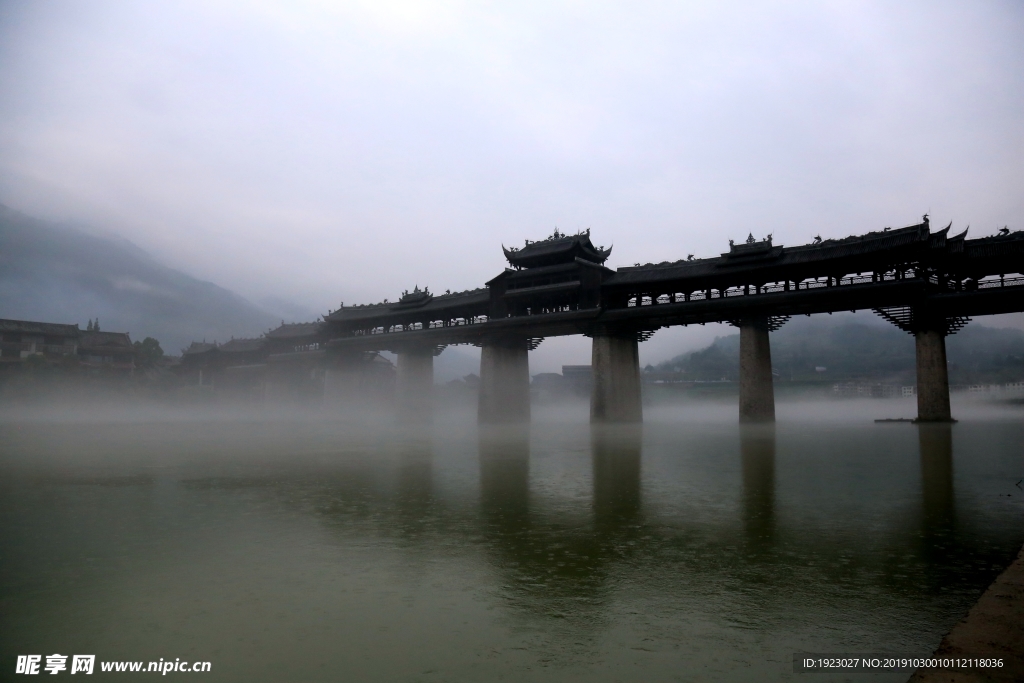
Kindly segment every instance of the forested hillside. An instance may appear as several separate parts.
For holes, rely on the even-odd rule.
[[[75,229],[31,218],[0,204],[0,318],[19,319],[86,325],[88,320],[98,318],[103,330],[128,331],[134,339],[156,337],[168,353],[176,353],[194,339],[227,341],[232,336],[256,336],[281,322],[279,318],[228,290],[160,264],[136,246],[123,239],[97,237]]]
[[[870,380],[914,384],[915,352],[914,337],[890,325],[823,316],[810,318],[795,318],[771,335],[773,370],[780,380],[805,381],[821,380],[836,381]],[[1024,332],[1016,329],[998,329],[974,322],[946,339],[951,384],[967,384],[1024,380]],[[678,356],[653,368],[660,371],[679,371],[685,379],[707,381],[738,378],[739,334],[716,338],[707,348]]]

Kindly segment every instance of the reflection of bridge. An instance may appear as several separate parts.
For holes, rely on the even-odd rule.
[[[948,228],[931,233],[927,217],[918,225],[792,247],[773,244],[772,238],[733,245],[719,257],[642,265],[614,270],[603,265],[612,250],[593,246],[588,233],[554,236],[505,252],[510,266],[480,289],[456,293],[407,292],[396,302],[342,307],[330,313],[310,337],[337,357],[340,365],[366,351],[389,350],[397,353],[399,403],[412,413],[429,403],[433,356],[449,344],[472,344],[482,347],[479,413],[481,422],[513,422],[529,420],[528,351],[549,336],[582,334],[593,338],[591,415],[594,422],[637,422],[642,419],[638,343],[663,326],[725,321],[740,327],[740,418],[744,421],[770,421],[775,419],[769,335],[792,315],[870,309],[916,337],[919,420],[948,422],[950,414],[944,338],[964,325],[969,316],[1024,311],[1024,231],[967,241],[966,232],[950,237]]]
[[[328,450],[346,457],[324,459],[321,441],[311,450],[290,437],[256,435],[259,471],[185,481],[189,487],[218,489],[218,497],[254,493],[318,520],[327,532],[360,546],[381,547],[381,540],[390,538],[421,567],[426,554],[486,559],[511,606],[586,620],[608,612],[607,593],[622,587],[658,586],[660,581],[733,591],[741,584],[792,606],[795,594],[809,606],[853,600],[850,609],[865,608],[854,596],[883,595],[885,602],[935,596],[940,588],[981,589],[994,578],[990,568],[1011,558],[1016,534],[997,543],[989,533],[978,534],[969,514],[956,525],[952,425],[928,424],[911,428],[919,434],[903,441],[894,471],[871,470],[859,454],[866,439],[847,449],[833,449],[823,467],[848,473],[824,482],[822,491],[806,500],[802,461],[831,442],[819,431],[811,445],[779,444],[775,425],[744,425],[736,432],[701,432],[701,445],[664,446],[694,434],[689,426],[665,432],[635,425],[570,428],[571,456],[552,458],[552,425],[541,431],[516,426],[483,428],[477,441],[479,477],[473,484],[471,449],[462,439],[433,441],[418,430],[381,435],[367,431],[345,429],[345,439]],[[903,501],[883,509],[848,507],[864,493]],[[531,432],[543,444],[541,457],[531,449]],[[586,481],[589,468],[589,487],[563,486],[558,481]],[[558,475],[544,469],[553,459],[558,462]],[[982,515],[990,530],[1006,528]],[[893,486],[880,491],[874,485],[884,480]],[[851,462],[862,475],[849,478]],[[764,601],[754,611],[764,618]]]

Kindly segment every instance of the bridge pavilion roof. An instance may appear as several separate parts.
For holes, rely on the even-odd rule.
[[[223,344],[218,347],[218,351],[225,353],[249,353],[262,351],[267,341],[261,337],[259,338],[234,338]]]
[[[453,317],[459,317],[459,312],[464,311],[466,315],[481,315],[486,313],[489,302],[489,293],[487,288],[435,295],[428,292],[416,292],[395,302],[384,302],[375,304],[344,306],[330,313],[325,319],[330,324],[372,323],[377,320],[393,321],[403,314],[407,313],[415,317],[423,317],[443,313]]]
[[[215,343],[200,342],[192,341],[189,347],[182,350],[182,357],[193,357],[208,353],[217,349],[217,344]]]
[[[1017,259],[1024,257],[1024,231],[1017,231],[1012,233],[991,236],[965,241],[964,246],[964,253],[968,258],[1000,257],[1006,258],[1011,256]]]
[[[926,221],[920,224],[898,229],[878,231],[840,239],[830,239],[810,244],[788,247],[772,244],[770,236],[765,240],[730,246],[731,250],[718,257],[641,265],[619,268],[606,284],[610,286],[646,281],[685,279],[713,279],[723,276],[732,276],[747,269],[800,269],[805,266],[814,266],[829,262],[840,263],[863,263],[875,257],[884,260],[886,266],[891,259],[933,246],[945,247],[947,241],[963,240],[964,234],[946,240],[947,229],[931,234]]]
[[[511,265],[517,268],[530,268],[555,265],[572,262],[577,258],[597,264],[604,264],[612,250],[595,247],[590,240],[589,231],[572,235],[563,235],[556,230],[551,236],[544,240],[533,242],[527,241],[523,248],[503,248],[505,256]]]
[[[311,323],[283,323],[277,328],[266,333],[264,337],[273,340],[287,341],[317,336],[321,331],[323,326],[320,322],[313,322]]]

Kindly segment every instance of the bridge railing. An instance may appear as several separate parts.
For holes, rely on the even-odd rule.
[[[758,287],[754,285],[737,285],[723,289],[697,290],[689,292],[681,292],[654,294],[637,294],[627,299],[627,307],[645,306],[741,296],[754,296],[761,294],[866,284],[889,281],[914,279],[917,275],[917,270],[911,269],[896,269],[882,273],[858,273],[846,275],[837,278],[824,276],[813,278],[766,283]]]
[[[464,317],[429,321],[425,324],[421,322],[417,322],[405,324],[399,324],[354,330],[351,336],[365,336],[400,333],[406,331],[413,331],[417,330],[480,324],[488,322],[488,316],[476,316],[474,317]]]
[[[462,317],[445,320],[444,319],[431,321],[428,326],[431,329],[435,328],[452,327],[485,323],[488,321],[488,316],[477,316],[473,317]]]
[[[831,287],[843,287],[901,280],[914,280],[920,275],[916,269],[896,269],[881,273],[860,273],[845,275],[838,278],[830,277],[809,278],[797,281],[792,280],[767,283],[758,287],[753,285],[729,287],[725,289],[698,290],[690,292],[636,294],[627,300],[627,307],[648,306],[742,296],[755,296],[761,294],[808,290]],[[1024,284],[1024,274],[1012,274],[1008,276],[990,276],[977,281],[969,288],[986,289],[996,287],[1019,286]],[[943,285],[953,292],[963,287],[952,280],[941,281],[936,274],[928,274],[927,278],[930,283],[937,286]]]
[[[1024,275],[1012,275],[1011,277],[999,276],[990,276],[977,281],[977,288],[981,289],[996,288],[1010,286],[1019,286],[1024,285]]]

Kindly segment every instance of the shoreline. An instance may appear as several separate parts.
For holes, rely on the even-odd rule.
[[[1024,548],[1022,548],[1013,562],[993,581],[966,615],[943,638],[934,654],[938,657],[988,656],[1005,658],[1004,668],[954,671],[935,669],[918,669],[909,679],[908,683],[959,683],[1024,681]]]

